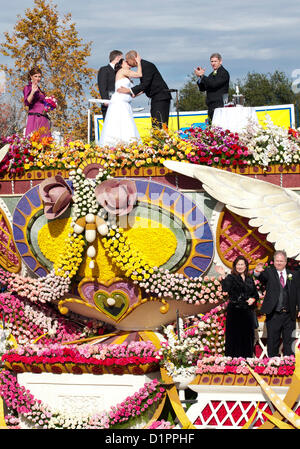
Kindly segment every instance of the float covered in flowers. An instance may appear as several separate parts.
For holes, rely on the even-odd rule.
[[[185,181],[164,168],[163,163],[167,159],[205,165],[247,174],[258,167],[264,177],[270,172],[299,173],[299,130],[278,128],[268,121],[266,128],[251,124],[242,135],[218,128],[191,128],[183,134],[156,128],[142,143],[105,149],[79,141],[59,143],[35,133],[28,138],[13,136],[3,139],[7,151],[0,163],[0,174],[5,196],[0,196],[0,230],[2,236],[0,250],[0,302],[5,341],[2,351],[1,394],[8,408],[6,421],[11,427],[18,426],[17,414],[38,428],[113,428],[117,425],[134,426],[136,418],[147,411],[161,408],[169,379],[178,374],[192,374],[200,383],[201,375],[250,374],[251,369],[262,375],[292,377],[296,360],[292,357],[277,361],[259,357],[245,361],[224,359],[224,339],[226,320],[226,296],[222,291],[220,280],[213,269],[219,258],[229,270],[237,251],[245,251],[246,245],[237,247],[251,228],[246,221],[226,215],[226,230],[232,230],[226,237],[233,244],[229,252],[221,231],[224,227],[216,202],[207,208],[198,185],[192,184],[192,196],[180,191],[179,185]],[[165,374],[149,383],[139,392],[102,414],[76,419],[49,409],[19,384],[13,374],[32,373],[112,375],[130,374],[135,376],[158,373],[161,368]],[[272,255],[272,245],[266,246],[261,235],[251,230],[252,246],[267,264]],[[148,428],[168,428],[172,426],[163,414],[148,423]]]

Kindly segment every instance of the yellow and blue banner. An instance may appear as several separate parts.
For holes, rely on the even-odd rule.
[[[256,107],[255,108],[258,119],[262,126],[264,126],[264,122],[267,114],[269,115],[274,124],[285,128],[294,127],[295,119],[294,104],[289,104],[287,105],[264,106]],[[183,130],[192,126],[192,125],[201,127],[205,127],[207,118],[208,118],[207,111],[187,111],[176,113],[176,111],[171,112],[169,118],[169,129],[175,131],[179,129]],[[134,113],[134,118],[139,132],[142,137],[148,136],[151,128],[151,118],[150,113],[144,113],[140,112],[138,113]],[[95,115],[94,118],[95,138],[95,142],[99,143],[103,122],[102,115]]]

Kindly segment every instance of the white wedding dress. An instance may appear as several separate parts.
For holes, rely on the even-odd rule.
[[[114,146],[118,144],[127,144],[136,141],[141,141],[140,136],[134,121],[131,105],[130,103],[132,99],[131,95],[116,92],[119,87],[123,87],[130,88],[132,84],[130,80],[126,77],[116,80],[115,87],[115,92],[112,96],[107,111],[102,130],[99,144],[101,147],[106,146]]]

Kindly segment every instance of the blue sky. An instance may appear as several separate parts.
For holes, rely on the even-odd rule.
[[[93,41],[92,54],[89,60],[89,66],[96,69],[107,63],[110,50],[119,49],[125,52],[131,49],[137,49],[143,58],[155,63],[161,72],[170,88],[182,88],[195,67],[200,64],[210,71],[209,57],[212,52],[222,53],[224,67],[230,72],[232,82],[244,78],[248,72],[272,72],[276,70],[284,71],[292,80],[292,72],[300,67],[300,0],[291,0],[286,3],[276,0],[257,1],[223,0],[130,0],[126,2],[119,0],[57,0],[52,3],[57,4],[60,15],[70,12],[80,35],[86,41]],[[33,8],[34,0],[12,0],[8,2],[1,0],[2,4],[0,22],[0,40],[4,40],[3,31],[12,32],[18,14],[23,17],[26,8]],[[8,58],[0,56],[0,63],[8,62]]]

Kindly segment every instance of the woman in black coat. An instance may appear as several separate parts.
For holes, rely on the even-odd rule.
[[[223,291],[227,292],[229,301],[227,309],[225,338],[225,356],[246,358],[253,357],[254,343],[254,330],[256,326],[255,304],[259,297],[256,286],[253,279],[248,273],[248,260],[242,256],[238,256],[233,263],[232,273],[225,277],[225,271],[221,266],[216,269],[224,277],[222,280],[222,287]]]

